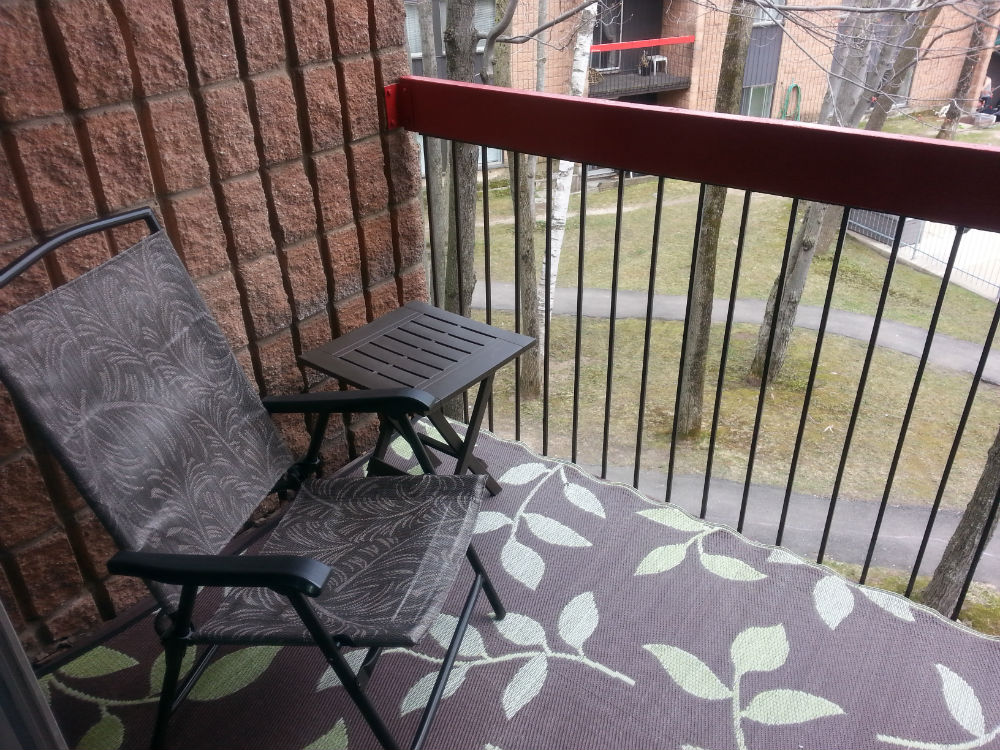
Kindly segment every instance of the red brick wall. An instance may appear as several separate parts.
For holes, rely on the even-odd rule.
[[[296,365],[296,355],[424,293],[419,176],[412,144],[404,133],[384,131],[380,87],[406,72],[402,0],[59,0],[46,2],[4,0],[0,14],[0,266],[49,233],[80,221],[144,204],[154,207],[241,361],[263,393],[303,391],[307,386],[333,387]],[[135,601],[142,591],[133,582],[109,577],[103,564],[114,547],[48,456],[27,440],[6,392],[0,388],[0,597],[31,651],[44,652]],[[135,232],[122,231],[81,241],[60,251],[0,293],[0,313],[74,276],[127,246]],[[332,427],[328,457],[339,462],[372,439],[373,424],[367,419],[349,428]],[[280,425],[295,449],[302,446],[305,433],[300,419],[289,418]]]

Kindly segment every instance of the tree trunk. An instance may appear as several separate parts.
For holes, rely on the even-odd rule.
[[[435,138],[426,138],[427,153],[425,159],[427,200],[430,214],[431,241],[435,251],[431,277],[434,285],[432,299],[443,300],[446,272],[446,245],[448,238],[449,197],[448,150],[446,142]],[[437,77],[437,64],[432,15],[433,11],[433,0],[419,0],[417,6],[421,46],[422,72],[425,77]]]
[[[680,395],[678,411],[675,417],[678,436],[687,437],[696,435],[701,428],[707,352],[711,326],[711,314],[714,295],[716,260],[719,233],[726,200],[726,188],[706,185],[706,194],[696,257],[693,283],[690,291],[691,307],[684,363],[679,384]],[[743,78],[756,4],[749,0],[733,0],[728,23],[717,90],[715,112],[738,114],[741,102]]]
[[[936,137],[940,139],[953,140],[957,131],[960,117],[967,106],[970,111],[975,107],[968,107],[969,104],[974,104],[977,98],[974,88],[973,75],[984,52],[984,44],[988,31],[993,28],[990,21],[995,12],[995,8],[981,2],[978,5],[979,14],[973,28],[969,44],[969,49],[964,58],[953,95],[944,119]]]
[[[988,452],[985,465],[972,497],[947,545],[942,558],[921,598],[923,603],[950,617],[957,603],[992,505],[1000,485],[1000,431]],[[988,538],[992,537],[997,521],[996,516],[986,533]]]
[[[458,184],[449,191],[448,247],[445,292],[445,308],[465,315],[469,310],[476,279],[474,261],[477,158],[478,148],[473,144],[454,143],[452,151],[455,162],[452,171]],[[448,79],[471,82],[474,74],[473,63],[477,41],[477,33],[474,27],[474,0],[447,0],[447,25],[444,34]]]

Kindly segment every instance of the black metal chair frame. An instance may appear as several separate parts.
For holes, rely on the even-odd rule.
[[[110,573],[181,586],[180,604],[159,636],[165,651],[166,666],[151,746],[163,747],[169,719],[203,673],[220,644],[199,639],[191,625],[197,593],[201,587],[267,587],[286,597],[382,746],[388,750],[401,747],[369,699],[365,690],[384,646],[371,646],[356,674],[343,656],[343,649],[350,645],[327,633],[308,601],[320,594],[332,568],[313,559],[291,555],[191,555],[122,550],[106,564]],[[434,399],[420,390],[402,388],[381,390],[324,392],[265,397],[261,403],[270,414],[293,413],[313,416],[315,421],[306,455],[291,466],[273,489],[280,494],[296,491],[308,477],[322,472],[321,449],[330,414],[378,413],[393,426],[409,425],[412,417],[427,413]],[[419,750],[427,736],[480,591],[484,590],[497,619],[504,619],[505,609],[472,545],[465,553],[475,575],[432,692],[409,748]],[[72,240],[140,220],[145,222],[151,234],[162,230],[152,210],[145,207],[71,228],[35,246],[0,271],[0,289],[50,252]],[[187,647],[206,643],[210,644],[184,681],[180,682],[180,670]],[[425,455],[418,454],[425,471],[434,472]]]

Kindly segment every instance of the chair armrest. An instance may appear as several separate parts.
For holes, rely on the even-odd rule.
[[[169,584],[207,586],[239,586],[266,587],[281,592],[296,592],[311,596],[318,596],[332,570],[328,566],[311,558],[288,555],[256,555],[228,556],[172,554],[137,551],[120,551],[108,561],[107,567],[110,573],[134,576]]]
[[[344,413],[348,412],[363,413],[381,412],[397,416],[415,413],[426,413],[434,403],[434,397],[422,390],[408,388],[340,391],[330,391],[265,397],[262,402],[266,410],[271,413]]]

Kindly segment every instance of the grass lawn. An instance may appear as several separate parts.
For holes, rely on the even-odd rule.
[[[935,138],[942,121],[933,111],[923,111],[915,113],[890,117],[884,127],[884,131],[888,132],[932,138]],[[995,146],[1000,146],[1000,124],[987,128],[975,128],[961,124],[956,135],[956,141]]]

